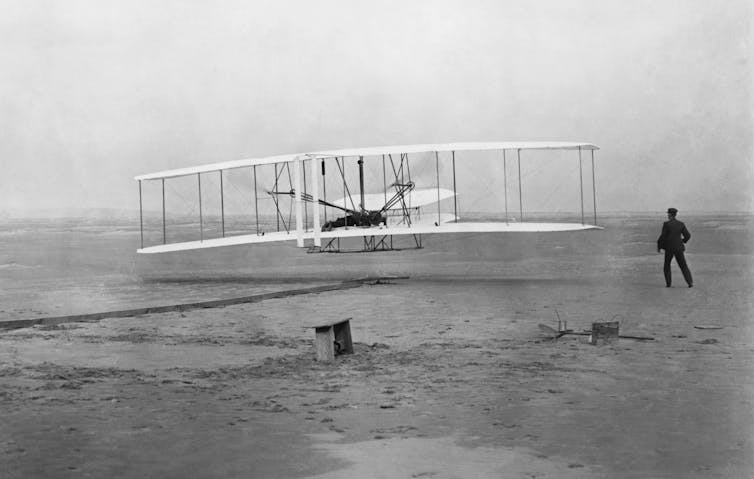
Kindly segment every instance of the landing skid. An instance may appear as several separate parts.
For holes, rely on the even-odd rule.
[[[392,251],[401,251],[405,249],[423,249],[421,234],[417,235],[412,235],[416,246],[397,248],[393,246],[393,235],[385,235],[381,237],[375,236],[363,236],[363,245],[362,249],[342,249],[340,243],[340,238],[333,238],[321,247],[312,246],[308,248],[307,253],[360,253],[369,252]]]

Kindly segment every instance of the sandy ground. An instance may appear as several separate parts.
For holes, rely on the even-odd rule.
[[[697,287],[663,288],[658,257],[647,257],[645,263],[573,280],[567,271],[544,278],[401,280],[351,289],[228,307],[30,328],[0,332],[0,476],[6,478],[67,477],[456,478],[547,478],[754,477],[754,358],[750,264],[735,256],[692,257]],[[328,364],[315,362],[314,332],[305,325],[350,316],[356,352]],[[594,347],[579,335],[552,340],[537,327],[540,322],[557,328],[557,313],[574,329],[588,328],[592,321],[620,320],[622,333],[656,337],[655,341],[620,340],[619,344]],[[642,270],[657,272],[650,282]]]

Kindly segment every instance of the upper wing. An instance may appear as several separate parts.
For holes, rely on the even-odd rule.
[[[202,173],[221,171],[240,168],[291,162],[304,155],[298,154],[288,154],[286,155],[281,155],[250,159],[246,159],[206,164],[197,166],[163,171],[149,174],[139,175],[133,178],[137,181],[163,179],[194,175]]]
[[[541,141],[539,142],[470,142],[435,144],[422,144],[330,150],[308,153],[299,153],[238,160],[214,163],[184,168],[168,170],[136,176],[135,180],[149,180],[169,178],[191,175],[201,173],[270,164],[290,162],[298,158],[320,158],[371,156],[410,153],[461,151],[512,150],[599,150],[598,146],[585,142],[569,142]]]
[[[308,157],[317,158],[347,157],[408,154],[431,152],[468,151],[509,150],[599,150],[599,146],[586,142],[538,141],[530,142],[468,142],[433,144],[421,144],[358,148],[321,151],[307,154]]]

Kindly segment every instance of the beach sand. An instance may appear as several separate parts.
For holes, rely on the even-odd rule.
[[[605,255],[588,262],[582,257],[534,257],[509,264],[511,269],[472,277],[459,270],[443,279],[435,274],[411,275],[410,267],[400,271],[411,276],[353,288],[238,305],[0,331],[0,478],[58,477],[462,478],[649,478],[733,478],[754,476],[754,357],[751,288],[754,274],[750,254],[717,254],[711,249],[688,255],[697,285],[664,288],[660,255]],[[313,324],[350,316],[355,354],[339,356],[332,364],[315,361]],[[621,334],[655,337],[655,341],[620,340],[616,345],[592,346],[584,336],[565,336],[554,341],[538,325],[557,327],[558,316],[576,330],[588,329],[594,321],[620,320]]]
[[[352,289],[218,308],[14,330],[2,334],[0,455],[2,477],[560,477],[749,477],[754,470],[752,432],[754,421],[750,307],[732,276],[719,276],[716,281],[693,289],[646,284],[525,279],[451,281],[399,280]],[[343,317],[347,307],[356,351],[331,363],[316,363],[310,321]],[[553,342],[536,326],[540,323],[557,326],[555,309],[573,329],[589,327],[591,321],[620,319],[623,333],[656,337],[655,341],[620,340],[617,345],[591,346],[583,336],[565,336]],[[698,324],[722,329],[696,329]]]

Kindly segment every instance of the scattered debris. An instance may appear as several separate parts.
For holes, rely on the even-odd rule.
[[[542,331],[552,336],[552,340],[557,339],[565,335],[570,335],[591,336],[592,332],[587,330],[583,331],[576,331],[569,329],[559,331],[549,326],[540,323],[538,326]],[[617,337],[625,339],[644,340],[648,341],[656,339],[653,337],[644,336],[624,335],[620,335]]]
[[[592,323],[592,328],[589,340],[590,344],[595,345],[613,344],[618,341],[619,335],[619,321],[612,321],[610,322],[596,322]]]

